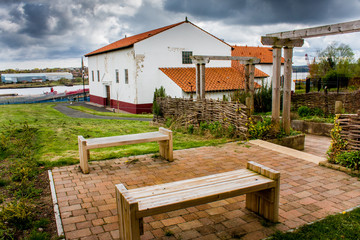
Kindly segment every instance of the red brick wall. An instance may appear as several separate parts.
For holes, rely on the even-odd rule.
[[[111,99],[111,107],[113,108],[122,110],[127,112],[136,114],[147,113],[151,113],[152,111],[152,103],[144,104],[134,104],[126,102],[120,101],[115,100]],[[106,104],[106,98],[98,97],[100,96],[90,95],[90,102],[91,102],[105,106]]]
[[[90,102],[98,104],[105,106],[106,102],[106,98],[103,98],[98,96],[92,95],[90,93]]]

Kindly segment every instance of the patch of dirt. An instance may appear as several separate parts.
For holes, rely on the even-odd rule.
[[[38,219],[45,218],[49,219],[51,221],[50,222],[44,231],[48,233],[53,237],[51,238],[57,237],[57,230],[54,213],[54,209],[52,199],[50,185],[50,183],[48,175],[48,171],[44,169],[44,171],[37,176],[37,180],[35,182],[36,189],[37,188],[42,190],[42,192],[39,199],[35,199],[35,203],[37,207],[37,213],[36,215]]]

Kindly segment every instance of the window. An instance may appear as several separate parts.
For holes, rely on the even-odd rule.
[[[92,71],[92,81],[94,81],[94,71]]]
[[[125,69],[125,84],[128,84],[128,69]]]
[[[116,83],[119,83],[119,71],[117,68],[115,71],[116,79]]]
[[[183,51],[182,54],[182,63],[185,64],[192,64],[192,59],[191,61],[190,56],[192,56],[192,51]]]
[[[97,77],[99,83],[100,81],[100,72],[101,71],[97,70]]]

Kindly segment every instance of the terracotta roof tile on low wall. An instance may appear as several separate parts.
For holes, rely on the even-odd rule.
[[[240,89],[244,89],[244,76],[243,72],[231,67],[211,67],[205,69],[205,91],[227,91]],[[179,86],[184,92],[195,92],[196,88],[196,72],[195,68],[160,68],[160,70]],[[255,87],[258,88],[261,86],[255,82]]]
[[[272,50],[274,50],[270,47],[259,47],[239,46],[233,46],[232,55],[232,56],[251,57],[255,57],[260,58],[260,63],[267,63],[272,64],[273,62],[273,57]],[[281,62],[284,63],[284,58],[282,58]],[[236,61],[231,61],[234,62],[238,62]]]

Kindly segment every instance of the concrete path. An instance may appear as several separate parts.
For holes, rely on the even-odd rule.
[[[246,144],[230,143],[221,146],[205,147],[174,151],[175,162],[169,162],[152,158],[151,155],[136,156],[137,161],[133,163],[126,162],[128,158],[95,162],[90,163],[90,174],[82,174],[77,166],[66,166],[53,169],[53,173],[62,220],[64,227],[66,239],[119,239],[114,185],[122,182],[130,189],[202,176],[244,168],[247,161],[252,160],[277,170],[281,172],[279,223],[271,226],[264,224],[264,220],[245,208],[244,196],[237,197],[144,218],[144,227],[145,233],[140,239],[229,239],[242,236],[242,239],[262,239],[272,234],[277,230],[286,231],[323,218],[330,214],[334,214],[356,206],[360,205],[360,181],[356,178],[335,170],[329,169],[285,152],[274,151],[278,146],[273,144],[273,149],[250,143]],[[166,233],[174,236],[165,237]]]
[[[66,103],[60,103],[53,107],[57,110],[70,117],[77,118],[82,118],[103,119],[109,119],[124,120],[145,121],[152,121],[152,119],[150,118],[134,118],[120,117],[102,116],[90,114],[67,107],[70,106],[82,106],[93,109],[99,111],[106,112],[110,112],[104,108],[97,107],[92,105],[90,105],[83,103],[72,103],[74,104]]]

